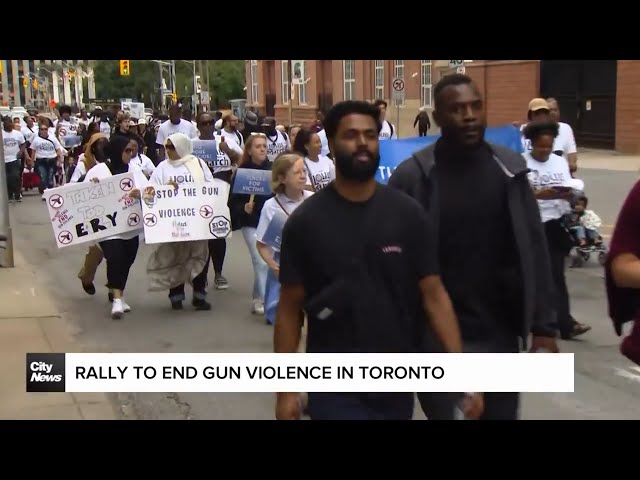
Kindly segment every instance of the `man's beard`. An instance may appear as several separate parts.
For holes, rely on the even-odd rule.
[[[359,182],[365,182],[374,177],[378,169],[380,161],[380,154],[375,155],[367,150],[361,150],[352,154],[348,154],[338,151],[336,153],[334,159],[337,171],[346,179]],[[366,162],[357,159],[356,156],[365,152],[369,158]]]

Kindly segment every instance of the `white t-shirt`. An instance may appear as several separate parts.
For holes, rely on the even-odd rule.
[[[151,175],[156,168],[150,158],[144,154],[140,153],[136,156],[131,158],[130,163],[138,166],[142,172],[147,175]]]
[[[386,120],[382,121],[382,127],[379,136],[379,140],[390,139],[397,139],[396,128],[391,123]]]
[[[225,141],[229,142],[231,146],[231,142],[239,148],[241,154],[244,147],[244,140],[241,133],[236,131],[230,133],[223,129],[221,131],[221,135],[225,137]]]
[[[67,136],[77,136],[78,123],[76,119],[72,118],[70,121],[62,120],[55,122],[54,126],[57,130],[58,125],[60,126],[59,133],[59,138],[62,139]]]
[[[300,201],[295,201],[280,193],[266,201],[262,209],[255,236],[257,240],[264,244],[263,239],[266,232],[271,221],[278,212],[285,214],[291,215],[296,208],[305,200],[314,193],[306,190],[303,193],[303,197]],[[278,251],[277,248],[272,247],[274,251]],[[282,204],[282,207],[278,204],[278,200]],[[281,208],[284,207],[286,214]]]
[[[46,159],[57,158],[57,151],[62,151],[62,147],[58,139],[51,135],[47,139],[37,136],[32,137],[29,148],[35,151],[35,155],[36,159]]]
[[[4,131],[2,132],[4,148],[4,159],[5,163],[9,163],[14,162],[18,160],[17,156],[20,151],[20,147],[26,143],[25,137],[21,132],[16,130],[12,130],[11,132]]]
[[[317,133],[320,139],[322,147],[321,154],[321,155],[326,156],[328,156],[330,152],[326,132],[323,128],[321,131]]]
[[[32,137],[37,134],[38,134],[38,126],[34,125],[31,129],[27,126],[25,124],[25,126],[21,128],[21,132],[25,138],[26,141],[30,142]]]
[[[564,158],[567,159],[569,154],[573,153],[577,153],[577,148],[575,138],[571,126],[562,122],[558,123],[559,128],[558,135],[554,140],[552,151],[557,152],[561,151]],[[532,150],[531,141],[525,138],[523,133],[526,126],[526,124],[520,127],[522,137],[521,141],[525,152],[529,152]]]
[[[164,147],[164,143],[169,136],[175,133],[182,133],[191,139],[196,139],[200,136],[197,129],[192,122],[182,119],[180,119],[180,124],[174,125],[169,119],[160,125],[156,138],[156,143]]]
[[[562,186],[565,187],[572,186],[572,179],[567,161],[562,157],[552,153],[546,162],[540,162],[534,159],[528,151],[522,154],[527,163],[527,167],[532,171],[528,174],[530,182],[536,189]],[[571,212],[571,206],[569,202],[565,200],[558,199],[554,200],[537,200],[541,215],[541,219],[543,223],[551,220],[558,219],[564,215]]]
[[[83,161],[82,161],[84,157],[84,153],[79,156],[76,167],[75,168],[69,182],[71,183],[75,183],[79,181],[81,177],[87,173],[86,168],[86,167]]]
[[[113,176],[106,163],[98,163],[88,171],[83,182],[90,182],[92,178],[96,178],[100,180]],[[138,236],[142,233],[141,230],[135,230],[117,235],[115,235],[99,240],[102,241],[118,239],[127,240]],[[129,170],[127,171],[134,173],[134,178],[138,178],[141,174],[140,168],[136,165],[129,163]],[[136,183],[136,187],[140,188],[143,186]]]
[[[278,155],[285,152],[290,148],[290,143],[287,135],[286,139],[282,132],[277,131],[277,135],[275,137],[271,137],[267,136],[267,157],[272,163]]]
[[[111,132],[111,126],[109,122],[100,122],[99,125],[99,129],[100,133],[104,135],[108,138],[110,138]]]
[[[171,165],[168,160],[164,160],[155,168],[149,180],[150,183],[157,185],[167,185],[170,180],[174,180],[177,184],[188,183],[196,183],[188,168],[184,164],[177,167]],[[211,172],[205,163],[201,159],[199,162],[203,170],[205,182],[209,183],[220,179],[214,179]],[[225,184],[228,185],[225,181],[220,180]]]
[[[333,162],[328,157],[320,155],[318,161],[313,161],[306,157],[305,157],[304,161],[308,179],[307,184],[313,187],[316,192],[321,190],[326,187],[329,183],[335,179],[335,167]]]

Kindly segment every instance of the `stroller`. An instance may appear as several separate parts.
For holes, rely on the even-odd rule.
[[[569,231],[571,235],[574,245],[569,255],[571,268],[577,268],[582,267],[590,261],[592,255],[596,255],[600,265],[604,266],[606,262],[608,252],[603,240],[599,235],[595,238],[591,235],[582,236],[585,242],[582,245],[578,234],[582,229],[583,233],[585,229],[580,220],[580,214],[573,212],[565,217],[564,223]]]

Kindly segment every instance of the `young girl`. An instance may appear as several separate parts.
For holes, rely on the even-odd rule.
[[[278,277],[279,273],[279,249],[276,245],[267,243],[266,235],[269,225],[276,215],[283,215],[287,217],[307,198],[314,193],[305,189],[307,177],[303,158],[296,154],[286,153],[280,155],[274,160],[272,168],[272,190],[275,195],[264,204],[256,232],[256,247],[261,257],[269,267],[265,296],[265,314],[267,323],[273,325],[275,321],[275,316],[279,293]]]
[[[252,302],[251,313],[258,315],[264,315],[264,300],[268,268],[256,249],[256,230],[263,207],[268,197],[264,195],[257,195],[252,199],[252,195],[237,193],[230,196],[229,205],[233,229],[241,231],[250,254],[254,272],[254,279],[252,293]],[[267,152],[267,138],[265,134],[253,133],[246,139],[244,152],[238,164],[238,168],[246,168],[258,170],[271,170],[272,164],[268,159]]]

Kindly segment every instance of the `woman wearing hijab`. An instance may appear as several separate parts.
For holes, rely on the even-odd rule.
[[[193,288],[193,297],[192,304],[196,310],[211,310],[211,305],[206,299],[206,291],[209,257],[208,240],[202,240],[182,242],[172,242],[156,245],[146,269],[150,280],[150,291],[168,291],[173,310],[182,310],[185,297],[185,283],[190,283]],[[150,178],[150,184],[159,185],[172,185],[177,188],[180,183],[192,184],[215,183],[220,190],[230,187],[223,180],[215,179],[206,164],[192,154],[193,146],[191,139],[182,133],[174,133],[167,138],[164,145],[167,158],[158,164]]]
[[[136,258],[139,245],[139,231],[135,230],[103,239],[99,243],[107,263],[107,285],[113,296],[111,315],[113,319],[120,319],[126,313],[131,311],[131,307],[126,303],[123,297],[130,269]],[[132,152],[131,140],[125,136],[115,135],[109,140],[108,151],[108,161],[98,163],[87,172],[84,181],[97,183],[102,179],[136,170],[135,166],[129,164]]]

